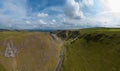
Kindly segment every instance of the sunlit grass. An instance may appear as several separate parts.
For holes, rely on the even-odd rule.
[[[84,29],[78,30],[80,33],[79,37],[73,42],[71,42],[68,44],[66,44],[66,51],[63,63],[61,69],[61,71],[120,71],[120,29],[104,29],[98,28],[100,29],[93,28],[95,29]],[[67,41],[69,41],[68,39]]]
[[[16,70],[21,71],[53,71],[56,65],[59,58],[61,47],[62,45],[61,40],[54,40],[49,33],[39,32],[31,32],[19,31],[21,32],[13,31],[0,31],[0,64],[4,65],[4,66],[6,69],[6,71],[18,71]],[[6,47],[8,47],[8,44],[13,44],[13,47],[11,48],[16,48],[17,50],[16,57],[12,58],[5,57],[4,55]],[[0,71],[1,71],[2,67],[0,65]],[[15,65],[14,63],[15,61]]]

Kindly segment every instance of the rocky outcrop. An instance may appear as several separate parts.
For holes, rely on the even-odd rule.
[[[4,55],[6,57],[15,57],[17,52],[17,50],[13,44],[12,42],[9,42],[7,45]]]
[[[58,40],[59,38],[55,35],[57,34],[50,34],[51,36],[54,40]]]

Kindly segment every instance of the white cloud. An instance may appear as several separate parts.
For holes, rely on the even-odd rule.
[[[27,13],[26,6],[26,0],[5,0],[5,2],[4,0],[2,4],[3,6],[0,10],[0,15],[4,15],[7,16],[5,15],[15,17],[19,18],[17,17],[21,18],[26,17],[26,11]]]
[[[46,12],[51,11],[59,12],[63,12],[63,7],[59,6],[51,6],[53,7],[49,7],[43,10],[44,11]]]
[[[45,21],[41,20],[39,20],[40,24],[47,24]]]
[[[19,22],[17,22],[21,20],[22,23],[20,23],[21,24],[22,24],[26,23],[21,19],[27,18],[27,8],[26,10],[27,6],[26,7],[27,0],[2,0],[1,2],[0,0],[2,7],[0,9],[0,19],[1,23],[0,23],[3,27],[4,28],[9,28],[13,27],[17,25],[19,25],[19,23]]]
[[[51,21],[54,23],[56,23],[56,20],[54,19]]]
[[[37,15],[37,16],[43,18],[43,17],[47,17],[49,15],[45,13],[40,13],[38,14]]]
[[[27,20],[26,22],[27,24],[31,24],[31,22]]]
[[[90,7],[88,6],[93,6],[94,4],[94,0],[77,0],[79,1],[73,0],[66,0],[66,6],[65,4],[66,8],[65,6],[65,12],[66,16],[68,16],[70,18],[77,19],[75,18],[80,19],[85,17],[84,11],[83,13],[82,9],[83,10],[82,8],[86,7],[84,6]]]
[[[80,9],[79,3],[74,0],[66,0],[66,4],[65,11],[66,16],[68,16],[70,18],[83,18],[83,13]]]
[[[89,12],[88,9],[93,10],[92,6],[93,6],[95,2],[94,2],[95,0],[66,0],[65,7],[64,9],[64,6],[56,6],[48,7],[41,11],[42,12],[32,13],[28,16],[28,10],[26,2],[28,0],[3,0],[2,5],[3,7],[0,8],[0,29],[2,25],[4,29],[5,28],[11,28],[24,29],[43,28],[54,28],[58,29],[73,28],[79,28],[96,27],[109,27],[120,26],[120,14],[116,14],[100,11],[101,14],[96,15],[92,16],[94,15],[90,13]],[[51,12],[56,12],[53,14],[51,16]],[[86,15],[85,11],[88,11],[87,13]],[[86,7],[87,10],[84,9]],[[101,0],[99,0],[99,1],[103,1]],[[102,4],[102,2],[101,2],[101,6]],[[96,6],[95,10],[97,8]],[[96,0],[97,2],[98,0]],[[104,5],[103,6],[104,8]]]
[[[99,12],[104,14],[98,14],[100,15],[96,14],[97,15],[90,14],[88,11],[88,15],[84,12],[82,8],[85,8],[87,6],[88,9],[92,10],[92,6],[94,5],[94,1],[96,0],[84,0],[80,1],[80,0],[78,2],[75,0],[66,0],[66,2],[65,15],[68,17],[64,17],[63,21],[62,22],[64,25],[65,27],[65,25],[70,28],[70,27],[72,28],[77,27],[81,28],[96,27],[114,27],[118,25],[119,25],[119,23],[120,21],[118,20],[120,17],[118,17],[120,14],[115,14],[111,13],[111,14],[109,13],[108,15],[108,12],[101,11]],[[99,6],[101,6],[101,8],[104,8],[105,5],[102,4],[102,1]],[[101,1],[103,0],[99,0]]]
[[[85,18],[81,19],[74,19],[66,18],[62,21],[65,27],[66,25],[67,27],[68,28],[84,28],[97,27],[120,27],[120,19],[119,21],[120,17],[120,16],[119,12],[118,14],[109,13],[105,13],[103,14],[102,14],[94,16],[89,16]]]
[[[82,0],[81,4],[84,6],[84,5],[87,6],[92,6],[94,4],[94,0]]]

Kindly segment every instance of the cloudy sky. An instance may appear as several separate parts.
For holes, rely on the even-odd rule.
[[[120,4],[120,0],[0,0],[0,29],[68,29],[81,28],[98,27],[120,27]]]

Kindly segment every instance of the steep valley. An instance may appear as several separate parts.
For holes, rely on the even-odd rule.
[[[68,30],[62,30],[50,32],[37,32],[13,31],[1,31],[0,34],[0,71],[120,71],[120,29],[116,28],[86,28],[88,29]]]

